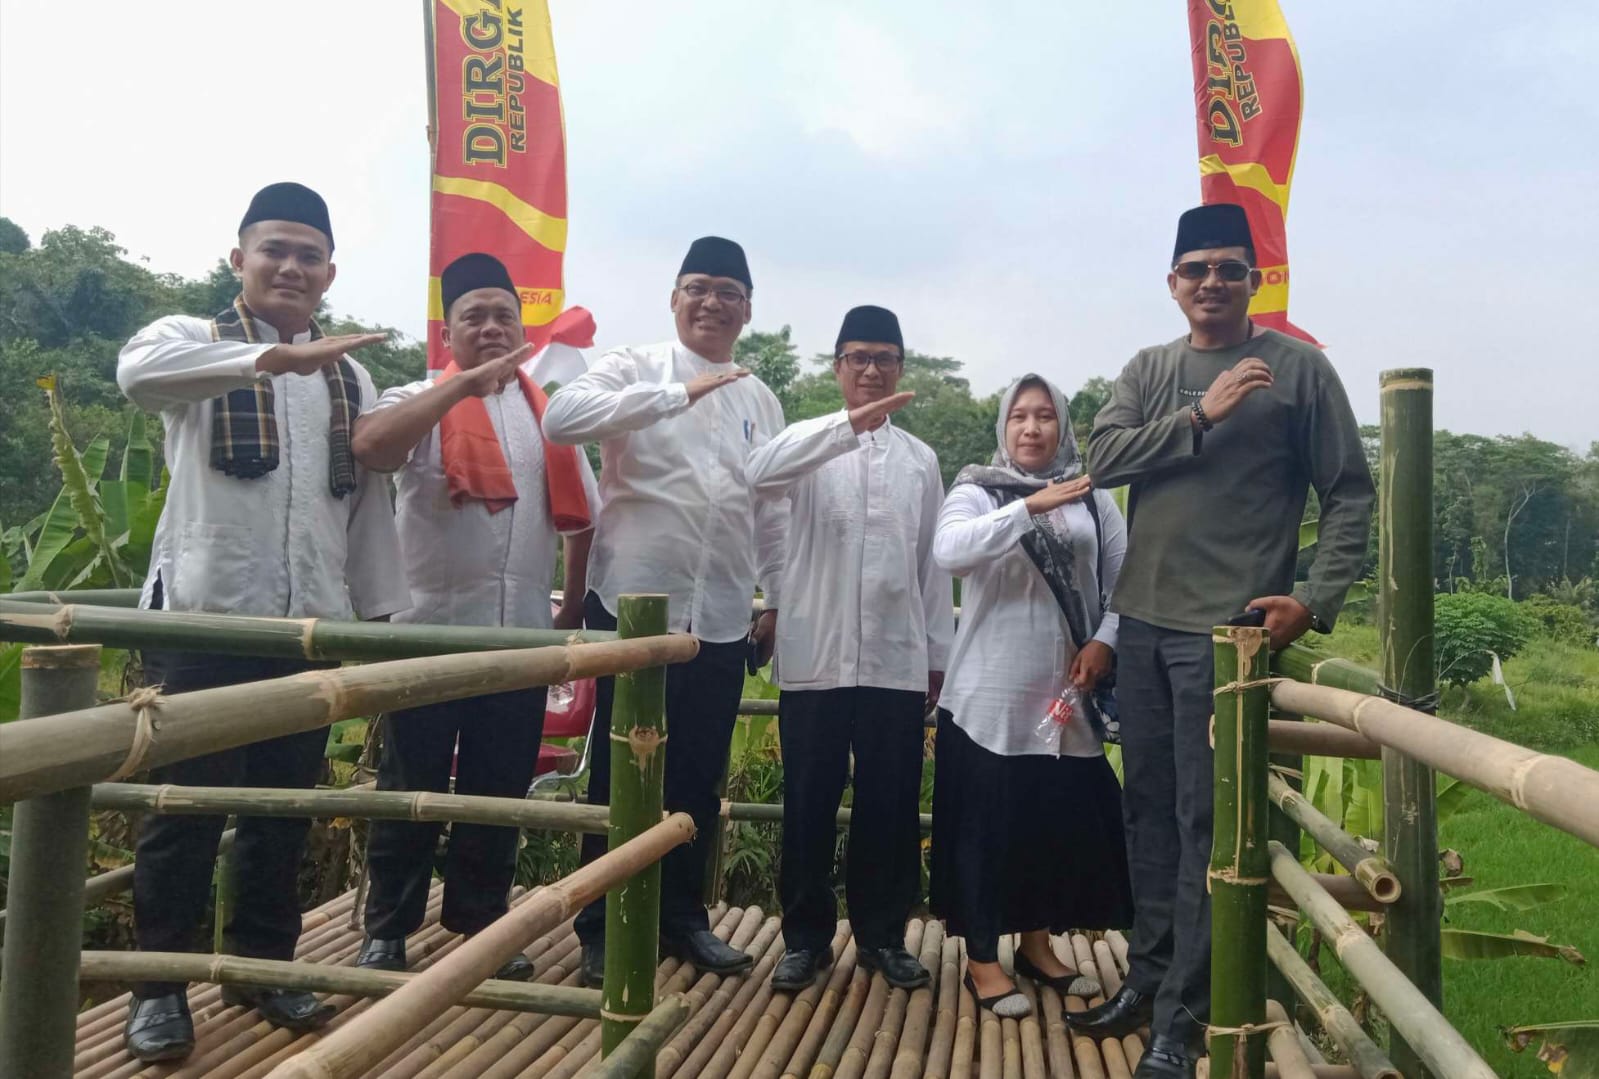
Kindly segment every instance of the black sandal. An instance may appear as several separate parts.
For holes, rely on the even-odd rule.
[[[1022,1019],[1032,1014],[1032,1006],[1027,997],[1014,986],[1006,992],[985,998],[979,994],[969,969],[964,976],[964,985],[976,1000],[980,1009],[987,1009],[1000,1018]]]
[[[1037,983],[1052,988],[1063,996],[1069,995],[1081,997],[1085,1000],[1093,996],[1102,994],[1103,988],[1097,980],[1079,973],[1057,976],[1046,975],[1033,964],[1021,951],[1017,950],[1014,956],[1014,966],[1017,974],[1025,976]]]

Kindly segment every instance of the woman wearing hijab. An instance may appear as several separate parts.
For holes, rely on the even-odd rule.
[[[1112,670],[1118,619],[1104,610],[1125,551],[1125,523],[1112,497],[1094,490],[1082,466],[1062,391],[1038,375],[1028,374],[1002,396],[993,464],[963,468],[943,505],[932,550],[938,565],[963,579],[961,617],[938,718],[931,879],[932,908],[967,945],[967,989],[999,1017],[1024,1017],[1031,1007],[998,963],[999,935],[1020,932],[1015,971],[1062,992],[1086,997],[1101,991],[1097,983],[1072,971],[1051,949],[1050,933],[1128,926],[1132,913],[1118,783],[1101,747],[1101,724],[1091,692]],[[1080,691],[1069,718],[1055,705],[1069,685]]]

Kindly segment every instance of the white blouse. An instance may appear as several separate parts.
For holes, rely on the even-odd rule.
[[[967,735],[989,751],[1006,756],[1032,754],[1094,757],[1104,752],[1088,721],[1076,716],[1060,733],[1057,749],[1034,733],[1065,683],[1076,652],[1066,620],[1044,578],[1019,542],[1033,522],[1021,498],[999,507],[997,496],[973,484],[959,484],[950,491],[941,510],[933,553],[940,566],[963,579],[960,617],[941,703]],[[1095,490],[1102,534],[1096,546],[1092,516],[1079,501],[1052,510],[1059,527],[1073,539],[1075,584],[1087,602],[1095,639],[1115,648],[1119,618],[1113,613],[1102,613],[1098,565],[1104,559],[1104,595],[1112,593],[1126,549],[1126,524],[1111,494]]]
[[[749,376],[715,389],[691,406],[684,383],[709,370],[726,370],[675,342],[611,350],[552,396],[545,417],[545,432],[553,442],[569,444],[598,440],[601,444],[600,504],[588,569],[588,586],[614,615],[619,594],[667,593],[671,631],[690,630],[705,641],[725,643],[743,639],[749,630],[755,587],[759,581],[768,607],[778,607],[788,512],[787,501],[758,499],[745,474],[750,456],[785,427],[780,402],[758,378]]]
[[[356,465],[357,489],[339,500],[329,490],[329,437],[331,405],[324,374],[257,375],[255,361],[279,340],[271,325],[257,321],[262,344],[211,340],[210,320],[171,315],[141,330],[120,350],[117,383],[135,405],[161,414],[165,430],[165,459],[172,479],[156,531],[141,606],[150,606],[156,577],[162,581],[165,609],[246,615],[369,619],[404,610],[409,604],[386,477]],[[280,465],[274,470],[252,480],[230,476],[210,466],[213,399],[270,376],[280,447]],[[377,396],[368,373],[354,360],[363,409],[371,409]]]
[[[414,448],[396,476],[398,529],[413,606],[394,618],[395,622],[548,629],[552,624],[550,597],[558,543],[549,512],[544,447],[536,419],[518,383],[513,381],[499,392],[482,398],[518,492],[517,501],[493,514],[481,500],[470,500],[458,507],[453,504],[441,457],[439,429],[436,425]],[[422,393],[434,383],[427,379],[384,391],[373,411],[389,408]],[[600,506],[594,476],[585,454],[577,449],[578,467],[592,514]]]
[[[747,473],[758,495],[789,500],[790,523],[777,631],[776,676],[780,689],[808,691],[860,686],[926,692],[929,669],[944,671],[953,629],[951,577],[932,558],[933,536],[944,493],[936,455],[925,443],[889,423],[857,436],[845,410],[791,425],[752,456]]]

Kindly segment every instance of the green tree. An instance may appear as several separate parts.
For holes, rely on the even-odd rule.
[[[737,364],[750,370],[775,394],[784,409],[785,417],[792,421],[790,413],[793,403],[791,388],[799,373],[800,362],[797,349],[793,343],[791,327],[785,324],[778,332],[752,331],[741,336],[735,346],[734,359]]]

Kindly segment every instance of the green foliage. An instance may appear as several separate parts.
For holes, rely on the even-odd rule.
[[[796,346],[793,344],[791,327],[785,324],[778,332],[750,331],[741,336],[735,345],[734,360],[738,365],[749,369],[776,395],[784,410],[785,416],[792,421],[795,402],[790,387],[799,375],[800,361]]]
[[[1536,594],[1520,604],[1521,611],[1535,622],[1541,635],[1576,645],[1592,645],[1599,632],[1587,612],[1582,607],[1563,603],[1548,595]]]
[[[1518,653],[1533,631],[1533,622],[1512,600],[1484,593],[1439,594],[1435,607],[1436,652],[1440,679],[1454,686],[1465,686],[1477,681],[1491,672],[1494,654],[1503,662]]]

